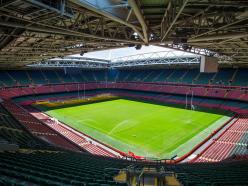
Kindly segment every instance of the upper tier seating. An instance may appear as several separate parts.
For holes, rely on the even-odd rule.
[[[55,71],[56,74],[60,81],[64,83],[74,82],[74,80],[71,76],[71,75],[65,72],[61,71]]]
[[[54,84],[63,83],[59,78],[55,71],[47,71],[49,70],[41,72],[43,73],[46,79],[46,81],[47,79],[49,83]]]
[[[233,81],[232,84],[232,85],[241,86],[246,86],[248,85],[248,81],[247,70],[245,69],[239,69],[235,76]]]
[[[80,70],[74,71],[68,70],[55,70],[51,71],[47,70],[11,71],[0,71],[0,87],[17,86],[24,86],[30,84],[57,84],[61,83],[90,82],[114,82],[118,81],[123,82],[160,82],[175,83],[198,84],[207,84],[243,86],[248,86],[248,78],[246,75],[248,70],[244,69],[221,69],[216,73],[200,73],[198,69],[156,69],[152,70],[119,70],[121,71],[111,70],[108,71],[104,70],[98,70],[90,71]]]
[[[210,82],[212,79],[214,75],[214,73],[200,73],[200,74],[195,81],[195,84],[210,84]]]
[[[92,72],[93,75],[96,82],[105,81],[103,82],[107,81],[107,71],[95,71],[97,72]]]
[[[43,74],[40,70],[35,70],[37,71],[27,71],[27,73],[32,81],[33,84],[47,84],[49,83],[45,78]]]
[[[235,70],[233,69],[224,69],[220,70],[216,75],[215,78],[214,78],[212,83],[216,84],[225,85],[231,85],[231,82],[230,82],[234,74]]]
[[[175,69],[165,69],[167,70],[163,70],[163,72],[156,81],[159,82],[169,82],[169,78],[175,73],[173,72],[177,72],[173,70]]]
[[[97,81],[95,76],[96,72],[84,71],[82,71],[82,74],[84,81],[89,82],[96,82]],[[104,81],[103,79],[102,81]]]
[[[9,71],[8,73],[12,80],[15,80],[13,81],[17,82],[18,85],[27,85],[31,84],[31,83],[28,76],[27,77],[27,73],[24,71],[19,71],[15,70],[17,71]]]
[[[198,70],[192,69],[194,70],[188,70],[181,81],[182,83],[193,84],[191,83],[195,84],[196,78],[197,78],[199,74],[199,70]]]
[[[7,86],[15,86],[17,84],[13,78],[11,78],[7,71],[0,71],[0,80],[2,85]]]
[[[169,82],[180,82],[180,80],[186,72],[186,70],[182,70],[178,69],[180,70],[174,70],[174,72],[168,77],[166,81]]]

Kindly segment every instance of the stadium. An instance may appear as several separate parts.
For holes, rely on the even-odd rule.
[[[132,186],[152,186],[211,185],[248,185],[248,74],[248,2],[243,0],[83,0],[0,0],[0,181],[0,185],[37,185]]]

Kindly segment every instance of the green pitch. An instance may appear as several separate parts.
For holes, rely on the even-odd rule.
[[[162,158],[169,158],[173,155],[178,154],[182,155],[180,149],[188,150],[205,138],[207,131],[203,132],[202,131],[214,123],[222,123],[223,115],[198,111],[194,111],[171,107],[135,101],[121,99],[102,102],[63,108],[45,111],[48,114],[54,117],[76,129],[81,131],[107,144],[124,152],[132,151],[138,155],[142,155],[147,157]],[[202,134],[197,138],[195,137],[202,132]],[[195,139],[192,143],[189,141]]]

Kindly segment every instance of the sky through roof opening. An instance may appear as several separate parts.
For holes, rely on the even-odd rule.
[[[155,46],[151,45],[152,46],[141,46],[143,47],[139,50],[136,50],[135,47],[129,47],[113,49],[98,51],[89,52],[84,54],[83,57],[93,58],[104,59],[113,60],[118,58],[132,56],[142,54],[153,55],[151,54],[158,55],[161,53],[167,52],[167,57],[178,56],[178,57],[189,56],[197,56],[194,54],[190,53],[176,50],[162,47]],[[77,55],[71,55],[73,56],[80,57],[81,55],[79,54],[75,54]]]

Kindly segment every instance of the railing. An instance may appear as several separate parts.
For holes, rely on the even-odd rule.
[[[51,86],[59,85],[78,84],[87,84],[91,83],[93,84],[97,83],[104,84],[123,83],[134,83],[150,85],[150,84],[155,85],[168,85],[185,86],[196,87],[213,88],[226,89],[230,90],[234,89],[239,90],[248,90],[248,87],[246,86],[230,86],[224,85],[210,84],[212,85],[206,84],[196,84],[182,83],[164,82],[142,82],[124,81],[125,82],[119,81],[114,82],[104,81],[97,81],[99,82],[93,81],[95,82],[79,82],[61,83],[54,83],[44,84],[26,85],[18,85],[10,86],[0,87],[0,91],[1,90],[12,88],[19,88],[32,87]]]

